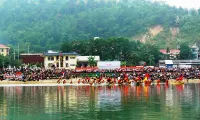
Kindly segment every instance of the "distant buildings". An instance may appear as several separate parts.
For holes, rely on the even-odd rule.
[[[200,60],[159,60],[159,67],[174,68],[187,68],[196,67],[200,67]]]
[[[84,67],[89,67],[89,61],[88,59],[90,56],[79,56],[79,54],[75,52],[66,53],[62,53],[56,52],[49,50],[48,52],[44,53],[28,54],[22,54],[20,55],[20,59],[21,59],[23,64],[30,65],[30,64],[34,65],[36,64],[45,67],[47,69],[55,68],[64,69],[75,69],[77,67],[81,67],[86,68]],[[98,56],[91,56],[95,58],[94,59],[94,60],[96,63],[100,61],[100,57]]]
[[[169,59],[176,59],[179,54],[180,54],[180,50],[176,49],[173,49],[169,50],[169,51],[168,53],[166,49],[161,49],[160,52],[165,55],[169,55]]]
[[[4,57],[5,56],[9,55],[9,52],[10,48],[5,45],[1,44],[0,45],[0,55],[1,53]]]

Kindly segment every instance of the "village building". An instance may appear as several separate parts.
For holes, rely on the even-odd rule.
[[[161,49],[160,52],[165,55],[169,55],[169,58],[172,59],[177,59],[177,57],[180,53],[180,50],[176,49],[173,49],[169,50],[169,51],[168,53],[166,49]]]
[[[0,54],[4,56],[10,55],[9,54],[9,50],[11,49],[7,46],[2,44],[0,44]]]
[[[75,69],[77,65],[77,58],[78,54],[76,52],[64,53],[60,53],[52,51],[48,51],[47,53],[44,53],[44,67],[47,69],[53,68],[66,69]]]

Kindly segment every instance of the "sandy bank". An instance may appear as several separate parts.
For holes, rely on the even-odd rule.
[[[16,81],[6,80],[0,81],[0,85],[3,84],[58,84],[57,81],[59,80],[55,79],[50,79],[52,80],[46,80],[32,81],[25,81],[27,82],[20,81]],[[73,83],[78,83],[78,79],[79,78],[75,79],[66,80],[66,84],[70,84],[71,80]],[[63,80],[62,79],[60,84],[62,84]]]
[[[200,79],[190,79],[188,80],[184,80],[185,83],[200,83]],[[172,83],[176,81],[177,80],[169,80],[169,83]]]
[[[27,82],[19,81],[14,81],[6,80],[0,81],[0,86],[9,85],[13,86],[16,85],[31,86],[29,85],[36,86],[44,86],[42,85],[49,86],[60,86],[64,85],[71,86],[83,86],[87,85],[86,86],[90,84],[78,84],[78,80],[80,79],[76,78],[78,79],[74,79],[66,80],[66,84],[63,84],[63,80],[61,80],[60,84],[57,83],[57,79],[47,80],[31,81],[25,81]],[[194,79],[192,80],[185,80],[183,81],[187,84],[188,83],[200,83],[200,79]],[[169,80],[169,84],[172,83],[176,82],[174,81],[176,80]],[[69,83],[72,81],[72,84]],[[153,82],[156,83],[156,81]]]

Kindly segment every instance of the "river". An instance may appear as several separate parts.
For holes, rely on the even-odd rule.
[[[115,86],[111,87],[105,86],[98,87],[90,86],[8,86],[0,87],[0,120],[134,120],[194,120],[200,120],[200,84],[186,84],[184,85],[166,85],[138,86],[140,87],[132,86]]]

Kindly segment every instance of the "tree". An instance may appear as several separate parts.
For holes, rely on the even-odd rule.
[[[169,60],[170,58],[170,51],[169,47],[167,47],[166,52],[166,59]]]
[[[19,67],[21,65],[21,61],[11,59],[11,56],[6,56],[0,55],[0,68],[7,68],[9,65],[13,67],[16,66],[14,67]]]
[[[187,59],[191,59],[192,55],[191,49],[187,43],[183,43],[181,44],[180,45],[180,59],[184,60]]]
[[[160,52],[157,46],[149,44],[145,44],[138,42],[137,43],[134,41],[129,41],[128,39],[122,38],[114,38],[102,39],[103,38],[96,40],[85,40],[69,41],[65,43],[62,44],[61,49],[62,52],[76,52],[81,55],[87,55],[96,56],[100,56],[101,60],[113,60],[126,61],[126,65],[139,65],[140,60],[141,61],[145,61],[148,65],[153,65],[159,61],[161,53]],[[88,60],[92,60],[91,56]],[[91,65],[93,65],[93,64],[91,61]]]
[[[150,54],[148,60],[149,60],[149,64],[150,66],[156,63],[154,63],[155,59],[154,56]]]
[[[92,67],[96,66],[97,62],[96,64],[95,57],[91,56],[90,56],[88,58],[88,65],[89,63],[90,67]]]
[[[0,54],[0,68],[4,68],[5,64],[5,57],[4,56]]]
[[[127,65],[126,61],[122,61],[121,64],[121,66],[126,66]]]

